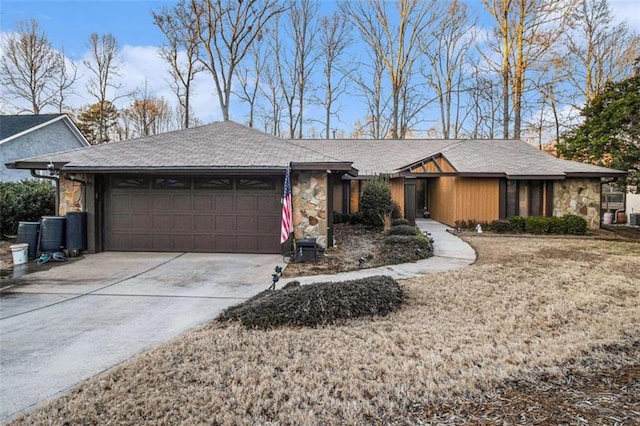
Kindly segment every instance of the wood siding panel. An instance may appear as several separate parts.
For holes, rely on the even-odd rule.
[[[455,186],[456,177],[441,177],[429,180],[429,188],[428,193],[431,218],[435,220],[446,224],[450,226],[454,226],[455,218],[455,194],[456,184]]]
[[[436,160],[438,164],[444,173],[451,173],[456,172],[455,168],[443,157],[441,157]]]
[[[454,224],[456,220],[484,222],[490,222],[499,218],[499,179],[495,178],[456,178],[456,188],[455,194],[456,202]]]
[[[400,208],[400,213],[404,218],[404,206],[405,202],[404,197],[404,178],[397,178],[390,181],[392,199],[397,203]]]
[[[356,180],[350,180],[350,213],[354,213],[359,211],[359,187],[360,181]]]

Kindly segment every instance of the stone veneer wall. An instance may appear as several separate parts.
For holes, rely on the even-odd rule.
[[[85,203],[85,191],[83,186],[80,182],[75,182],[65,179],[65,175],[62,174],[59,179],[59,198],[60,202],[58,214],[63,216],[68,212],[84,211]],[[88,177],[84,174],[75,174],[75,179],[86,181]]]
[[[599,178],[567,178],[566,180],[554,182],[553,193],[554,198],[553,203],[553,216],[559,216],[573,214],[585,218],[590,229],[596,229],[600,227],[600,212],[601,186]]]
[[[316,238],[317,245],[325,249],[327,245],[327,174],[323,171],[301,171],[292,173],[292,201],[293,213],[294,235],[296,239],[301,238]]]

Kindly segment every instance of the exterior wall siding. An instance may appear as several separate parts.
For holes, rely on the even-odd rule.
[[[430,180],[428,193],[431,218],[437,221],[453,226],[455,221],[455,205],[456,177],[440,177],[435,179]]]
[[[496,178],[456,178],[456,216],[454,220],[467,221],[472,220],[478,222],[490,222],[499,218],[499,180]]]
[[[7,142],[0,144],[0,181],[18,181],[33,178],[28,170],[15,170],[7,169],[4,164],[18,160],[53,153],[76,149],[84,146],[76,137],[63,121],[59,120],[44,127]]]
[[[359,193],[360,181],[355,179],[350,181],[350,195],[349,199],[350,203],[350,212],[354,213],[359,211]]]
[[[315,238],[318,245],[324,248],[327,246],[327,205],[328,181],[326,172],[308,171],[292,172],[292,201],[293,213],[294,233],[295,239],[304,238]]]
[[[397,203],[400,208],[400,212],[403,217],[404,215],[404,208],[405,202],[404,195],[405,197],[404,184],[404,178],[398,178],[390,180],[391,193],[393,201]]]
[[[561,216],[571,214],[577,215],[583,217],[587,222],[589,229],[596,229],[600,227],[600,208],[601,186],[599,178],[567,178],[566,180],[554,182],[553,216]]]

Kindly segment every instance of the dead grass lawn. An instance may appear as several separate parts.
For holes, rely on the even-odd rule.
[[[541,377],[562,379],[570,362],[573,374],[589,375],[601,368],[627,369],[638,366],[637,351],[610,351],[605,345],[630,348],[640,337],[640,243],[582,240],[469,237],[469,241],[479,251],[478,263],[460,271],[431,275],[403,282],[407,303],[402,309],[384,318],[351,321],[341,326],[253,331],[236,326],[209,325],[80,385],[76,390],[19,420],[17,424],[139,424],[143,423],[216,424],[373,424],[390,423],[411,424],[434,421],[454,423],[477,422],[478,417],[443,417],[437,407],[464,407],[495,394],[497,389],[518,379],[542,387]],[[637,396],[629,405],[631,423],[640,420],[640,400]]]

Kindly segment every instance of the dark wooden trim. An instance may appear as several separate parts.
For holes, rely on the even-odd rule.
[[[505,178],[499,180],[499,219],[503,219],[503,220],[507,218],[507,183]]]
[[[548,217],[553,216],[554,196],[554,190],[553,192],[554,182],[552,181],[547,181],[545,187],[545,199],[546,201],[545,206],[545,210],[544,215]]]
[[[404,179],[404,214],[405,218],[411,223],[409,224],[415,225],[416,213],[416,179]]]
[[[334,190],[334,184],[336,176],[331,173],[327,173],[327,186],[326,197],[327,197],[325,209],[326,209],[327,231],[327,247],[332,247],[334,244],[333,238],[334,216],[333,200]]]
[[[348,180],[341,180],[342,190],[342,214],[349,214],[350,212],[350,181]]]

